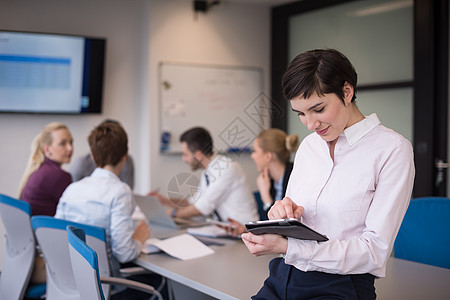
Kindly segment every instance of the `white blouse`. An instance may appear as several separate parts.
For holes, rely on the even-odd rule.
[[[286,196],[305,208],[302,222],[328,237],[329,241],[320,243],[289,238],[285,262],[303,271],[317,271],[340,274],[353,274],[370,273],[379,277],[385,277],[386,264],[393,247],[394,241],[411,198],[415,171],[411,143],[401,135],[381,125],[376,115],[373,114],[343,131],[339,137],[334,150],[334,162],[330,156],[329,145],[314,132],[304,139],[296,154],[293,170],[288,184]]]

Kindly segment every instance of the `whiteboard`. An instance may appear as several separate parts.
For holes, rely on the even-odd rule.
[[[262,72],[260,68],[252,67],[235,67],[163,62],[159,66],[159,80],[161,153],[177,153],[181,152],[180,135],[185,131],[196,126],[205,127],[211,134],[213,138],[215,151],[221,152],[242,151],[246,152],[250,150],[254,140],[260,131],[270,126],[270,99],[263,93],[262,78]],[[170,138],[170,144],[163,143],[163,134],[166,138],[169,132]]]

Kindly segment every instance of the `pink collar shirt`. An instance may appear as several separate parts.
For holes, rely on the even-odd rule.
[[[401,135],[381,125],[376,114],[372,114],[361,121],[346,129],[339,137],[334,150],[334,161],[330,155],[328,143],[321,139],[319,135],[313,133],[306,137],[297,151],[293,169],[288,185],[286,196],[305,208],[302,222],[328,237],[329,241],[320,243],[289,238],[285,262],[303,271],[318,271],[336,274],[358,274],[369,273],[379,277],[385,277],[386,264],[392,250],[395,238],[411,198],[415,171],[411,143]]]

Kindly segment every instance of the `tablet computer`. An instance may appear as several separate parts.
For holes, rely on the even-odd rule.
[[[269,220],[259,221],[255,221],[245,224],[247,231],[257,235],[264,234],[277,234],[281,235],[285,237],[290,237],[305,240],[312,240],[320,242],[326,241],[329,239],[324,235],[319,233],[307,226],[303,224],[300,220],[293,218],[287,218],[285,219]]]

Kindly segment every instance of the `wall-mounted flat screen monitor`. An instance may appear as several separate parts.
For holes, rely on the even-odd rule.
[[[102,104],[104,68],[106,39],[69,35],[10,31],[0,30],[0,113],[28,113],[63,114],[101,113]]]

